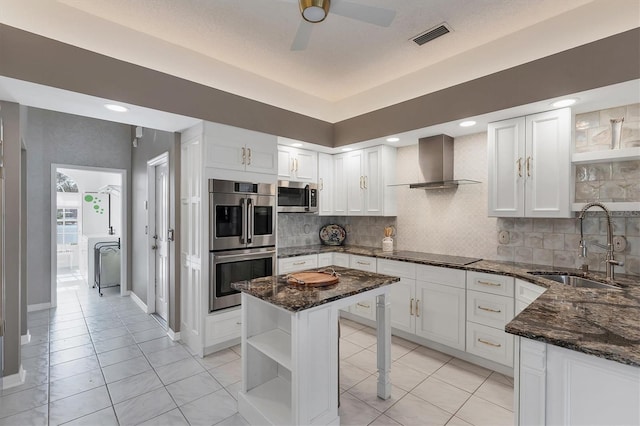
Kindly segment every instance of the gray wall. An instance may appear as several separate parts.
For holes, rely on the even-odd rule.
[[[152,129],[144,129],[143,136],[137,147],[132,149],[131,157],[132,171],[132,221],[131,225],[132,243],[132,251],[135,255],[136,261],[131,263],[132,277],[132,291],[142,300],[149,304],[147,297],[149,250],[148,236],[145,232],[145,228],[148,224],[147,219],[147,211],[144,206],[147,199],[148,178],[147,173],[147,162],[168,151],[169,157],[170,184],[169,205],[170,203],[169,228],[176,229],[176,222],[175,213],[177,209],[173,206],[180,197],[176,197],[173,181],[175,177],[176,157],[176,143],[176,134]],[[178,332],[179,321],[176,323],[176,303],[175,294],[170,294],[170,301],[168,322],[171,329]],[[175,269],[175,248],[171,242],[169,255],[170,263],[170,291],[175,288]]]
[[[21,238],[20,240],[21,218],[20,206],[21,198],[20,190],[21,168],[20,113],[19,105],[12,103],[0,102],[0,112],[3,118],[4,128],[4,154],[5,206],[4,245],[4,308],[3,313],[6,327],[4,335],[4,367],[2,376],[8,376],[18,373],[21,361],[20,348],[21,331],[20,286]]]
[[[329,146],[340,146],[520,105],[639,78],[640,74],[640,27],[496,73],[333,124],[279,108],[72,46],[8,26],[0,24],[0,75],[50,86],[253,130]]]
[[[125,169],[129,180],[131,175],[131,128],[127,125],[29,107],[25,140],[27,147],[27,169],[29,209],[27,216],[27,250],[29,254],[28,304],[50,303],[51,299],[51,217],[51,163],[70,165]],[[128,249],[128,264],[131,265],[131,250]],[[128,223],[131,223],[130,210],[128,209]],[[130,184],[126,182],[128,189],[126,193],[130,194]]]

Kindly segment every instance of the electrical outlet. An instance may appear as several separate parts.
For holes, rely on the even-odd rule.
[[[614,236],[613,239],[613,250],[616,252],[621,252],[625,250],[627,246],[627,242],[625,237],[623,236]]]
[[[498,233],[498,240],[499,244],[508,244],[510,240],[510,236],[508,231],[504,230]]]

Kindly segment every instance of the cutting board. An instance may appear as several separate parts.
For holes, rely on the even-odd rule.
[[[294,273],[288,275],[287,281],[289,284],[305,286],[327,286],[335,284],[339,282],[339,277],[327,273],[317,272],[300,272]]]

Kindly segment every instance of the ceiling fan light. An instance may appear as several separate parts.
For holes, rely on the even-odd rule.
[[[309,22],[313,23],[317,23],[323,21],[326,17],[328,13],[330,5],[330,0],[299,0],[299,4],[301,13],[304,19]]]

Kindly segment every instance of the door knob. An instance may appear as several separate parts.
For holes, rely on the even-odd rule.
[[[152,251],[153,250],[157,250],[158,246],[156,245],[152,245],[154,246],[151,246]]]

